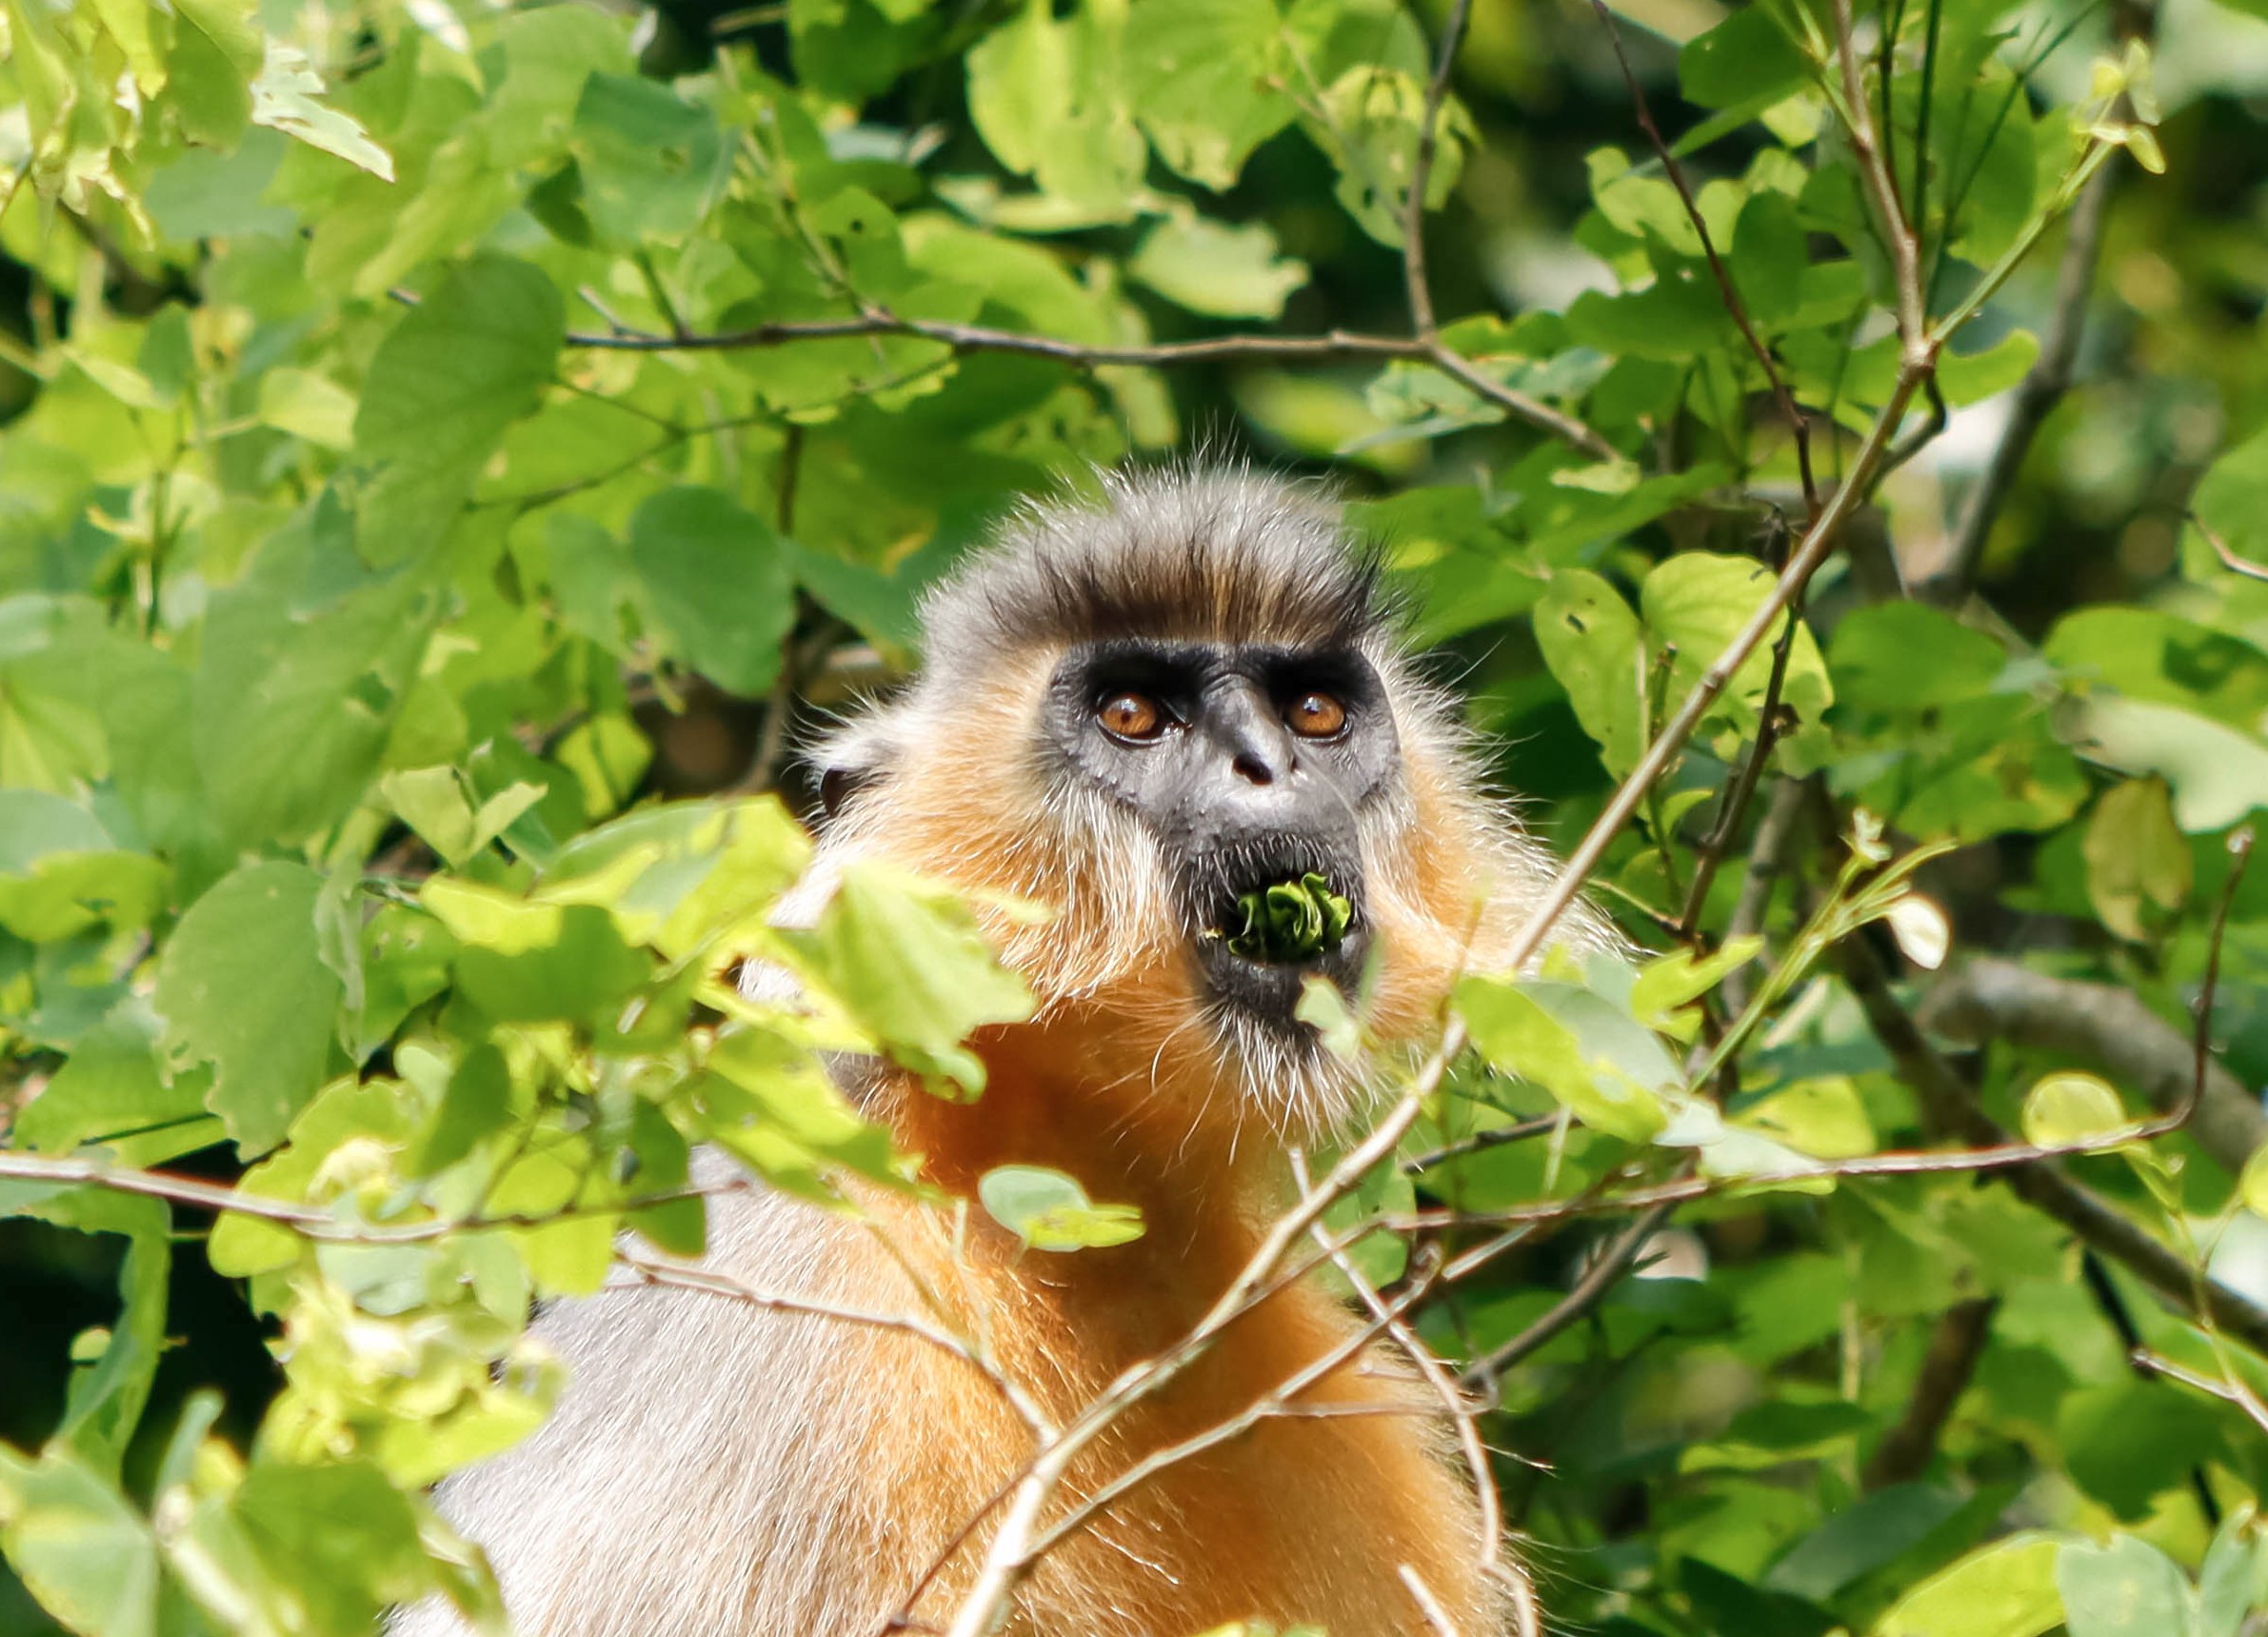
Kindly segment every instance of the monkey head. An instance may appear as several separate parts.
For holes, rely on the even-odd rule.
[[[1147,1060],[1152,1093],[1186,1068],[1192,1084],[1238,1080],[1246,1093],[1229,1119],[1261,1115],[1281,1130],[1309,1132],[1346,1118],[1367,1074],[1332,1055],[1296,1010],[1312,977],[1368,997],[1371,1030],[1384,1040],[1416,1038],[1436,1023],[1457,974],[1489,964],[1547,876],[1541,858],[1500,805],[1483,798],[1451,703],[1417,674],[1382,591],[1378,559],[1351,542],[1333,507],[1304,489],[1239,472],[1199,469],[1105,478],[1101,500],[1032,506],[930,596],[923,609],[927,665],[908,691],[845,727],[817,754],[828,810],[822,857],[883,856],[973,889],[1037,899],[1055,912],[1043,926],[999,920],[1002,951],[1049,1011],[1105,1015]],[[1331,923],[1308,938],[1274,939],[1250,925],[1271,888]]]

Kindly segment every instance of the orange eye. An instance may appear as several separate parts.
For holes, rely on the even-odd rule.
[[[1162,708],[1152,699],[1139,692],[1124,690],[1105,696],[1097,708],[1097,720],[1106,732],[1119,739],[1139,742],[1154,739],[1164,730],[1167,720]]]
[[[1318,690],[1309,690],[1294,698],[1285,712],[1286,724],[1296,732],[1303,736],[1319,738],[1328,737],[1340,731],[1346,723],[1346,709],[1337,698]]]

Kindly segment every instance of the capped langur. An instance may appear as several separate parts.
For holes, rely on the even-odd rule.
[[[995,1366],[1060,1427],[1129,1367],[1181,1341],[1240,1272],[1287,1199],[1283,1150],[1352,1127],[1394,1063],[1348,1065],[1294,1014],[1309,973],[1354,992],[1368,968],[1371,1028],[1384,1043],[1422,1041],[1459,971],[1499,962],[1549,869],[1501,806],[1483,797],[1450,700],[1419,678],[1382,603],[1376,567],[1321,498],[1280,481],[1204,469],[1106,479],[1100,500],[1032,506],[926,601],[924,674],[818,749],[826,806],[816,879],[845,859],[884,859],[982,894],[1041,901],[1053,918],[999,916],[989,930],[1040,1004],[1032,1019],[975,1038],[988,1078],[980,1101],[947,1102],[884,1062],[847,1069],[850,1091],[938,1188],[973,1202],[961,1216],[877,1189],[852,1216],[764,1192],[714,1198],[705,1268],[754,1288],[983,1337]],[[1034,1435],[982,1369],[919,1335],[655,1287],[555,1307],[536,1326],[569,1371],[555,1417],[525,1445],[444,1485],[442,1509],[487,1551],[522,1637],[879,1637],[902,1609],[917,1628],[945,1629],[970,1588]],[[1441,1402],[1386,1346],[1360,1348],[1251,1429],[1163,1467],[1055,1545],[1016,1589],[1005,1629],[1027,1637],[1184,1637],[1237,1619],[1322,1626],[1333,1637],[1505,1630],[1503,1583],[1484,1568],[1471,1478],[1453,1462]],[[1354,1336],[1363,1321],[1310,1279],[1266,1298],[1163,1391],[1130,1408],[1068,1470],[1049,1515],[1058,1516],[1148,1455],[1233,1418]],[[1129,1245],[1061,1254],[1026,1250],[973,1203],[983,1174],[1009,1163],[1064,1170],[1095,1200],[1138,1205],[1146,1231]],[[428,1605],[396,1617],[400,1637],[454,1631],[454,1614]],[[1561,937],[1598,936],[1579,910]],[[1440,1606],[1422,1607],[1404,1565]]]

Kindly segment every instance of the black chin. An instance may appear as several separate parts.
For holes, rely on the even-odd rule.
[[[1362,925],[1358,907],[1356,923],[1334,948],[1299,961],[1272,962],[1249,958],[1230,951],[1225,937],[1210,936],[1199,940],[1196,960],[1208,999],[1288,1034],[1313,1032],[1294,1017],[1307,978],[1315,975],[1328,980],[1351,997],[1356,989],[1369,944],[1368,930]]]

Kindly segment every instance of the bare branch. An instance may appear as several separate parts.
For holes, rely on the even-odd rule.
[[[1442,1603],[1411,1564],[1403,1564],[1399,1566],[1398,1576],[1418,1606],[1429,1629],[1439,1637],[1462,1637]]]
[[[2268,1139],[2268,1115],[2246,1088],[2129,991],[2110,986],[2043,975],[2002,959],[1974,959],[1931,995],[1919,1015],[1924,1027],[1969,1044],[2003,1038],[2024,1047],[2084,1057],[2169,1114],[2188,1111],[2187,1128],[2217,1164],[2235,1175]]]
[[[1224,1330],[1257,1303],[1295,1244],[1305,1238],[1326,1210],[1393,1152],[1466,1044],[1462,1024],[1451,1018],[1436,1049],[1392,1109],[1362,1142],[1348,1150],[1326,1177],[1277,1221],[1219,1299],[1182,1340],[1159,1355],[1130,1367],[1038,1453],[1025,1468],[971,1589],[955,1615],[947,1637],[986,1637],[1005,1616],[1008,1600],[1055,1534],[1040,1536],[1040,1518],[1074,1460],[1127,1409],[1164,1387],[1206,1352]]]
[[[1934,367],[1938,344],[1929,331],[1919,242],[1905,217],[1887,158],[1878,140],[1862,83],[1862,74],[1855,43],[1851,0],[1834,0],[1833,11],[1843,87],[1844,120],[1891,263],[1897,297],[1897,320],[1901,348],[1901,370],[1926,375]]]
[[[1848,475],[1809,525],[1771,591],[1701,677],[1578,845],[1516,938],[1504,964],[1517,969],[1530,960],[1657,779],[1665,773],[1707,710],[1749,655],[1766,639],[1833,549],[1839,531],[1873,479],[1904,411],[1936,355],[1925,338],[1921,349],[1908,349],[1889,397],[1853,458]]]
[[[1482,1131],[1466,1139],[1446,1145],[1404,1161],[1402,1168],[1407,1174],[1417,1174],[1447,1162],[1495,1148],[1546,1134],[1561,1124],[1562,1116],[1553,1112]]]
[[[601,1204],[576,1205],[539,1213],[507,1213],[442,1219],[394,1226],[361,1224],[325,1208],[269,1198],[226,1186],[163,1172],[131,1169],[80,1158],[47,1158],[27,1153],[0,1151],[0,1179],[68,1186],[90,1186],[273,1223],[313,1241],[361,1245],[388,1245],[424,1242],[465,1232],[544,1226],[571,1219],[632,1213],[648,1207],[742,1192],[757,1184],[742,1175]]]

